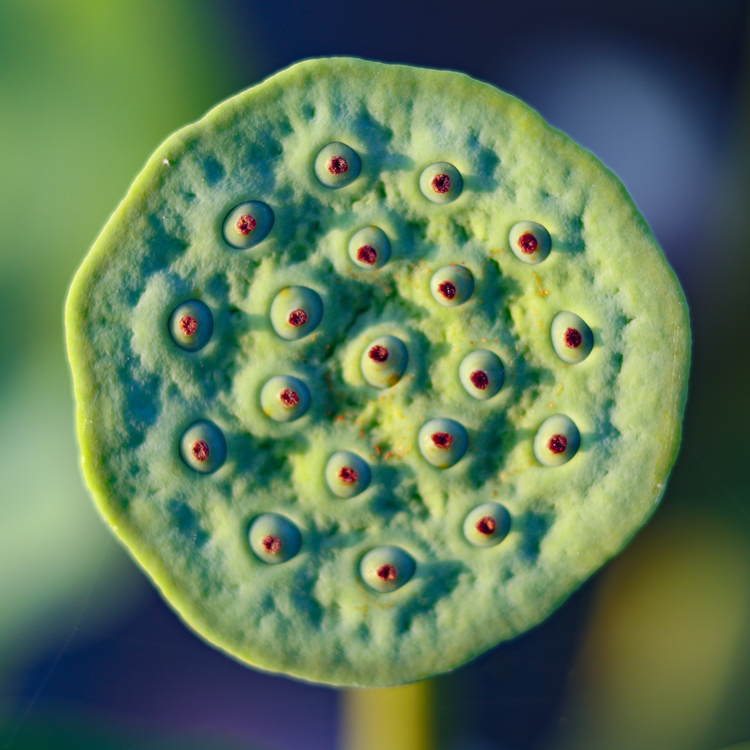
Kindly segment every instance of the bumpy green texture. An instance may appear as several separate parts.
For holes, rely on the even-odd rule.
[[[101,513],[187,623],[219,648],[257,667],[333,684],[373,686],[408,682],[451,669],[540,622],[607,559],[618,552],[656,507],[678,449],[689,361],[689,322],[682,292],[658,245],[616,176],[515,98],[463,75],[347,59],[302,62],[223,104],[158,148],[76,275],[67,304],[68,345],[74,374],[84,472]],[[580,433],[580,447],[568,462],[546,467],[535,458],[534,443],[541,424],[557,413],[569,418]],[[430,420],[464,429],[469,447],[454,465],[442,470],[424,458],[417,436]],[[399,339],[408,354],[403,375],[381,389],[368,384],[361,367],[369,345],[385,336]],[[560,310],[580,316],[593,332],[593,350],[578,364],[567,364],[555,353],[549,328]],[[196,352],[176,344],[169,323],[178,305],[197,300],[205,304],[214,318],[210,340]],[[261,390],[275,377],[307,386],[310,406],[298,420],[279,421],[263,412]],[[328,144],[346,144],[361,160],[357,178],[327,188],[315,174],[316,157]],[[330,458],[346,450],[368,464],[368,484],[360,493],[337,497],[325,475]],[[469,353],[480,350],[496,354],[488,388],[504,369],[502,388],[489,398],[476,398],[462,383],[458,369]],[[238,205],[263,203],[274,213],[253,221],[271,229],[261,242],[226,242],[225,219]],[[469,269],[474,291],[462,305],[444,306],[430,292],[432,274],[454,264]],[[390,242],[390,258],[379,268],[362,268],[349,255],[351,237],[366,227],[380,227]],[[533,221],[551,235],[551,252],[538,263],[523,262],[509,245],[512,227]],[[419,189],[425,168],[446,162],[461,174],[461,192],[451,202],[435,203]],[[500,543],[476,544],[484,529],[464,529],[471,512],[493,502]],[[180,443],[196,422],[218,446],[221,464],[201,472],[206,447]],[[304,336],[285,329],[291,312],[278,301],[291,294],[317,324]],[[362,466],[344,452],[329,469],[345,485]],[[245,208],[227,232],[254,232]],[[426,449],[440,456],[440,433],[429,432]],[[207,425],[222,431],[224,450]],[[465,436],[455,428],[456,456]]]

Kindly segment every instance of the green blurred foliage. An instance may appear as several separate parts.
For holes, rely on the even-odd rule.
[[[62,313],[67,287],[77,266],[151,151],[175,129],[194,120],[217,101],[254,80],[251,42],[244,27],[242,37],[228,38],[207,5],[187,0],[4,0],[0,5],[0,238],[0,352],[0,429],[4,437],[0,540],[0,674],[30,649],[65,640],[84,606],[104,616],[108,610],[128,605],[141,580],[99,520],[79,476],[70,381],[65,355]],[[87,603],[86,594],[97,578],[117,577],[117,584],[96,587],[106,593]]]

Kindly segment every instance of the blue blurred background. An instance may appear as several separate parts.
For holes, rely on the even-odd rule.
[[[443,750],[715,750],[750,739],[750,392],[750,92],[748,0],[665,0],[478,2],[237,0],[0,0],[0,466],[0,749],[38,748],[265,748],[276,750],[369,750],[368,738],[345,726],[346,694],[252,671],[213,651],[184,628],[101,524],[79,477],[70,381],[64,351],[62,309],[68,283],[92,242],[150,153],[173,130],[196,119],[219,100],[304,57],[342,54],[464,71],[514,93],[595,153],[622,178],[662,244],[688,295],[694,328],[694,364],[683,448],[661,508],[632,544],[540,627],[431,685],[431,746]]]

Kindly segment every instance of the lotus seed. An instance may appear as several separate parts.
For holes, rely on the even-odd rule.
[[[317,328],[323,318],[323,303],[318,293],[308,287],[300,286],[290,286],[280,291],[273,300],[270,314],[272,326],[278,335],[287,340],[295,340],[300,339],[308,335]]]
[[[553,347],[558,357],[568,364],[578,364],[588,357],[593,348],[594,338],[591,329],[581,317],[574,313],[566,311],[561,311],[554,318],[550,327],[550,336]]]
[[[447,204],[456,200],[461,194],[463,187],[463,179],[457,168],[448,162],[438,162],[425,168],[421,174],[419,183],[422,194],[430,201],[440,204]]]
[[[363,353],[361,363],[362,372],[366,381],[373,387],[381,389],[390,388],[397,384],[405,372],[408,362],[408,352],[403,342],[395,336],[387,335],[374,340],[368,345]]]
[[[360,574],[365,583],[374,590],[380,593],[388,593],[399,589],[412,578],[416,569],[416,564],[412,556],[399,547],[388,545],[373,549],[363,556],[360,565]]]
[[[389,238],[383,230],[375,226],[367,226],[355,233],[351,238],[348,245],[349,256],[356,265],[367,270],[376,270],[382,268],[389,260],[391,253],[391,246]]]
[[[449,265],[441,268],[432,275],[430,286],[433,298],[443,306],[454,307],[464,304],[472,295],[474,291],[474,277],[469,269],[461,265]]]
[[[419,432],[418,441],[421,453],[427,461],[438,468],[445,469],[452,467],[464,456],[468,448],[468,435],[465,428],[459,423],[451,419],[439,418],[428,421],[423,425]]]
[[[494,352],[487,350],[475,350],[464,357],[459,367],[459,378],[467,393],[478,400],[487,400],[496,395],[501,389],[504,383],[505,373],[503,364],[499,357]]]
[[[310,405],[310,392],[304,382],[295,377],[289,376],[275,376],[268,380],[262,388],[260,396],[261,408],[266,415],[277,422],[290,422],[298,419],[306,413]]]
[[[522,221],[512,227],[509,234],[509,241],[511,249],[518,259],[528,264],[539,264],[547,258],[551,249],[551,238],[547,229],[539,223],[531,221]]]
[[[190,300],[181,304],[172,312],[168,326],[173,341],[181,348],[190,352],[195,352],[205,347],[211,338],[214,326],[212,313],[206,304],[199,300]]]
[[[277,564],[285,562],[296,556],[301,547],[301,535],[296,525],[286,517],[277,513],[269,512],[257,516],[252,522],[249,529],[249,540],[251,548],[258,559],[267,564]]]
[[[250,201],[236,206],[226,215],[223,225],[223,236],[226,242],[235,249],[247,249],[255,246],[265,239],[273,227],[275,219],[274,212],[266,203],[259,201]]]
[[[325,469],[326,480],[331,490],[339,498],[351,498],[363,492],[369,486],[371,479],[371,473],[369,465],[357,454],[347,450],[335,452],[330,458]]]
[[[322,185],[328,188],[342,188],[352,183],[359,175],[361,168],[361,161],[359,155],[349,146],[340,142],[334,142],[322,147],[315,160],[314,169],[317,178]]]
[[[570,461],[576,454],[580,445],[580,433],[575,423],[567,415],[557,414],[546,419],[539,428],[535,437],[533,447],[536,458],[543,465],[549,467],[558,467]]]
[[[469,542],[478,547],[494,547],[505,539],[510,529],[511,523],[511,516],[507,509],[501,504],[490,502],[475,507],[466,517],[463,527],[464,535]]]
[[[217,425],[208,420],[197,420],[184,432],[180,442],[180,455],[187,466],[199,473],[208,474],[213,472],[220,468],[225,461],[227,453],[226,441],[223,433]]]

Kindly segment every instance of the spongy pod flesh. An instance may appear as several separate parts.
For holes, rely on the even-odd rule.
[[[101,514],[187,624],[218,648],[258,668],[335,685],[383,686],[409,682],[450,670],[538,623],[629,540],[655,509],[678,451],[687,387],[691,335],[684,296],[654,237],[616,176],[519,100],[461,74],[338,58],[301,62],[225,102],[166,141],[151,158],[84,261],[70,290],[65,314],[84,473]]]

